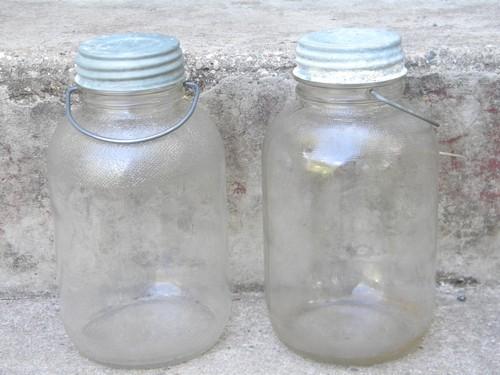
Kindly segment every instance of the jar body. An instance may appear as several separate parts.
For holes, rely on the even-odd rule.
[[[227,275],[225,173],[223,146],[218,131],[201,109],[197,108],[195,114],[175,132],[156,140],[136,144],[122,145],[95,140],[78,132],[66,122],[58,126],[49,147],[49,184],[54,211],[62,319],[68,333],[82,354],[99,362],[120,367],[153,367],[186,360],[207,350],[217,341],[229,316],[230,298]],[[176,87],[173,92],[149,94],[152,98],[104,98],[106,105],[96,105],[104,99],[90,96],[75,113],[76,120],[90,130],[108,137],[135,138],[155,133],[182,116],[189,103],[182,96],[182,87]]]
[[[371,102],[339,102],[338,97],[344,95],[340,89],[323,102],[321,89],[310,88],[320,100],[295,99],[268,129],[264,144],[263,172],[266,278],[266,297],[273,327],[282,341],[297,352],[317,360],[349,364],[367,365],[396,357],[409,350],[425,332],[431,321],[433,308],[436,241],[437,199],[437,147],[434,130],[426,123],[379,103]]]

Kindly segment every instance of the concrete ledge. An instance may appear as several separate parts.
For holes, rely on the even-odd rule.
[[[496,279],[500,271],[500,191],[500,165],[497,160],[500,153],[500,79],[497,75],[476,73],[449,76],[440,74],[409,77],[406,96],[408,105],[431,116],[443,124],[438,133],[441,150],[465,155],[466,160],[442,158],[440,177],[440,207],[439,270],[464,277],[471,276],[483,281]],[[14,296],[55,291],[55,254],[53,250],[52,220],[45,175],[45,152],[50,137],[57,123],[64,121],[62,105],[58,97],[25,104],[0,101],[0,125],[3,136],[0,140],[1,182],[0,200],[3,208],[0,215],[0,295]],[[261,146],[266,125],[282,107],[286,97],[291,94],[293,82],[285,72],[275,76],[253,77],[234,75],[227,77],[205,92],[202,100],[218,125],[225,142],[228,171],[227,189],[230,220],[231,279],[237,288],[249,289],[263,284],[263,266],[261,194]]]
[[[449,284],[444,278],[438,290],[438,306],[433,326],[417,350],[402,359],[366,368],[344,367],[317,363],[306,360],[291,352],[274,336],[268,318],[262,293],[249,293],[235,294],[231,321],[219,343],[205,355],[186,363],[163,369],[143,371],[136,370],[128,371],[109,369],[93,363],[80,356],[65,334],[58,315],[57,298],[32,298],[12,300],[0,300],[0,375],[39,375],[70,374],[74,375],[109,374],[153,375],[168,374],[200,375],[205,374],[273,375],[304,374],[360,374],[464,375],[496,375],[500,366],[500,318],[497,313],[500,302],[500,288],[486,285],[467,286],[465,280],[462,288]],[[466,296],[465,302],[458,301],[457,296]]]

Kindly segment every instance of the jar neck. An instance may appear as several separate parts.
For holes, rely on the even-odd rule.
[[[373,89],[385,96],[390,97],[397,97],[402,95],[404,87],[403,77],[398,79],[382,83],[374,84],[352,85],[318,85],[313,82],[299,81],[296,87],[296,93],[299,99],[306,103],[315,104],[361,104],[378,106],[383,104],[372,96],[369,91]]]
[[[144,110],[150,113],[163,110],[169,107],[183,98],[185,93],[182,82],[174,85],[158,89],[145,91],[119,93],[90,90],[84,88],[80,88],[82,105],[91,109],[107,111],[118,111],[131,110],[135,112]]]

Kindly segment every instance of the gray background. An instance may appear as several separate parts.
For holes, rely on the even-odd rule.
[[[230,211],[231,276],[235,301],[232,321],[223,340],[207,356],[171,369],[171,373],[246,373],[250,374],[303,373],[352,373],[492,374],[500,373],[499,283],[500,263],[500,6],[498,1],[350,1],[256,0],[196,2],[192,1],[149,1],[140,5],[131,1],[24,1],[2,0],[0,11],[0,233],[0,374],[114,373],[80,358],[65,336],[56,313],[57,305],[52,221],[45,174],[45,156],[48,140],[63,115],[62,95],[73,76],[73,61],[78,43],[96,35],[130,31],[158,32],[175,35],[181,40],[191,77],[202,85],[204,92],[202,99],[224,137],[228,170],[228,204]],[[286,350],[272,335],[262,300],[263,268],[260,158],[263,133],[270,120],[281,109],[294,84],[289,74],[293,65],[294,43],[302,33],[341,26],[388,26],[402,33],[409,72],[404,102],[442,123],[439,133],[440,150],[464,155],[466,160],[441,157],[439,225],[438,307],[436,323],[420,349],[402,360],[365,370],[308,363]],[[465,302],[456,301],[459,294],[468,296]]]

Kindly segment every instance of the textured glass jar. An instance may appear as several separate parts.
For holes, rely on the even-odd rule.
[[[94,139],[77,131],[66,122],[58,126],[49,147],[49,174],[50,192],[54,210],[62,318],[67,331],[81,353],[94,360],[114,366],[133,367],[153,367],[187,360],[209,349],[221,335],[230,312],[230,295],[227,280],[225,171],[223,146],[219,133],[204,111],[197,107],[191,117],[175,131],[158,139],[130,144],[118,144]],[[167,82],[172,74],[167,68],[165,82],[154,88],[145,87],[128,91],[104,91],[88,89],[92,82],[79,87],[81,102],[72,113],[82,128],[105,137],[127,139],[144,137],[160,132],[184,115],[192,99],[186,97],[182,78],[173,83]],[[125,54],[134,54],[134,43],[124,43],[129,37],[142,43],[163,36],[134,34],[101,38],[102,43],[115,44],[115,49],[125,49],[123,55],[114,51],[118,64]]]
[[[350,364],[367,365],[396,357],[410,350],[425,333],[431,321],[433,312],[436,239],[438,153],[434,128],[430,124],[391,107],[374,98],[370,89],[390,98],[399,98],[403,87],[402,78],[352,84],[313,81],[301,74],[300,67],[293,72],[298,80],[296,95],[269,128],[265,138],[263,162],[263,175],[266,275],[266,298],[274,330],[286,345],[305,356],[322,361]],[[339,32],[348,34],[359,31],[348,29]]]

